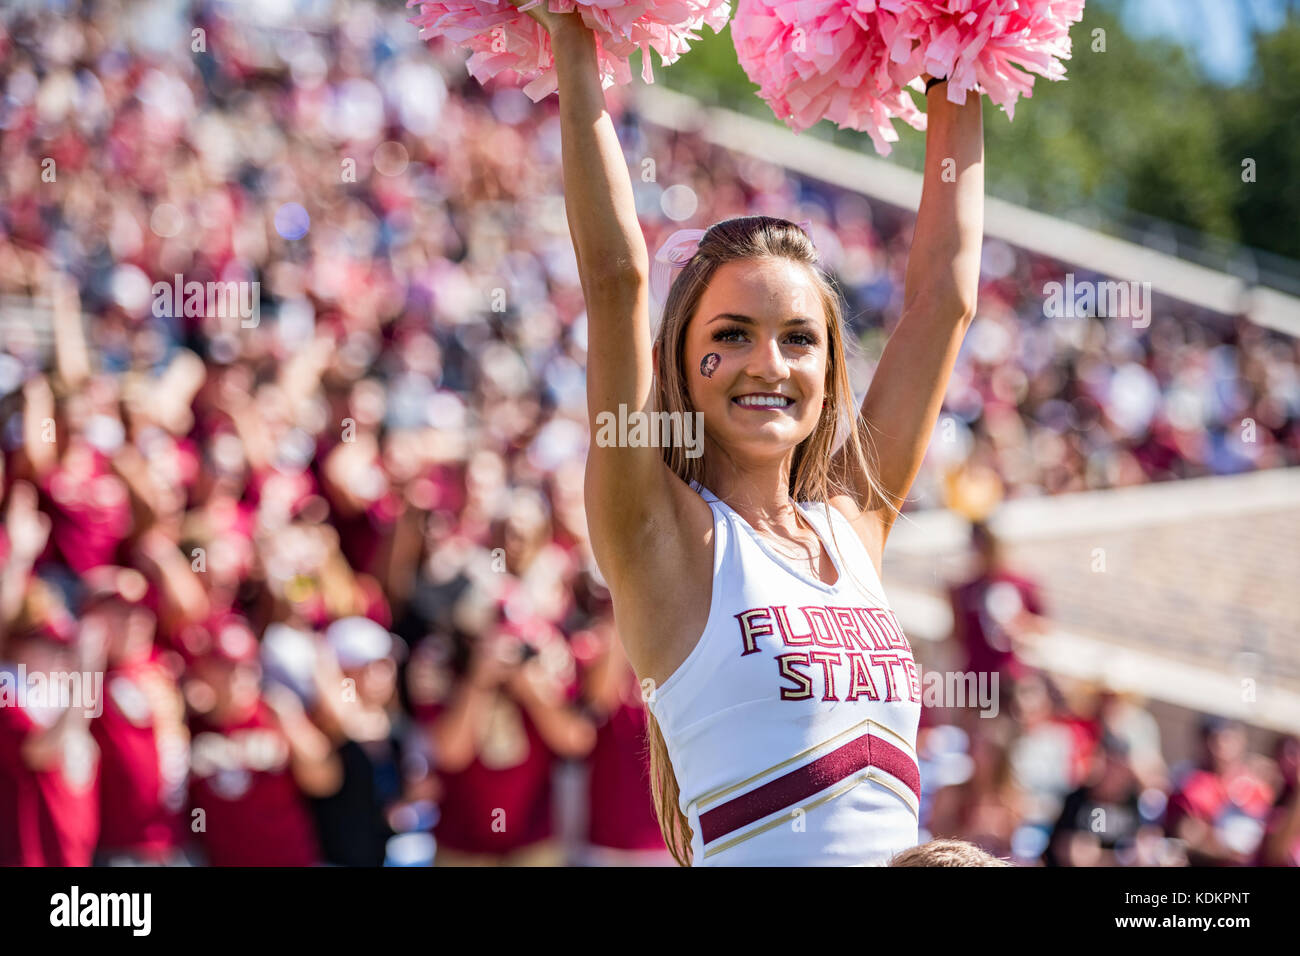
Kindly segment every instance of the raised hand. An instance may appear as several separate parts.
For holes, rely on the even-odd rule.
[[[504,684],[519,667],[521,660],[519,641],[507,634],[489,632],[476,641],[473,648],[468,677],[471,684],[479,689],[492,689]]]
[[[586,29],[580,14],[575,10],[568,13],[553,13],[548,8],[548,0],[536,0],[535,4],[528,9],[521,9],[534,0],[507,0],[535,20],[550,34],[554,35],[560,29]]]
[[[282,684],[271,682],[265,688],[262,694],[263,700],[272,711],[282,724],[301,719],[306,716],[304,707],[301,700],[295,692]]]
[[[34,487],[26,481],[16,481],[11,489],[10,500],[5,522],[14,555],[27,563],[34,561],[45,547],[50,530],[50,519],[39,510],[38,496]]]

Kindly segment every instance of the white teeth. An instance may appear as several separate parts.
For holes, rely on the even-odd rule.
[[[743,406],[760,406],[783,407],[791,403],[790,399],[781,397],[771,396],[748,396],[737,399],[737,403]]]

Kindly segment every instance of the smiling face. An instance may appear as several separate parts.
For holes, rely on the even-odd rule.
[[[684,362],[692,407],[703,413],[710,437],[728,448],[732,454],[765,458],[786,453],[814,432],[823,411],[829,352],[827,318],[816,283],[806,267],[787,259],[728,261],[717,268],[686,331]]]

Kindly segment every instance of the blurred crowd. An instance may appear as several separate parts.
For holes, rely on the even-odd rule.
[[[618,645],[608,594],[589,554],[581,493],[586,442],[585,313],[563,206],[556,104],[468,80],[460,51],[420,43],[403,10],[364,3],[285,5],[78,3],[8,7],[0,20],[0,415],[4,523],[0,549],[0,863],[445,864],[669,863],[648,798],[642,692]],[[1245,323],[1160,299],[1149,329],[1101,318],[1047,319],[1041,289],[1066,266],[989,241],[979,307],[946,401],[949,440],[933,445],[909,507],[940,504],[945,476],[965,465],[995,470],[1010,496],[1062,492],[1300,463],[1300,353],[1295,342]],[[1009,668],[1004,718],[923,719],[926,832],[962,837],[1027,864],[1300,862],[1296,740],[1283,738],[1271,758],[1246,752],[1241,727],[1206,724],[1204,757],[1196,766],[1167,768],[1140,704],[1103,695],[1090,707],[1066,704],[1048,677],[1021,667],[980,614],[953,639],[988,668]],[[752,212],[813,220],[812,236],[844,293],[860,349],[852,373],[860,392],[899,310],[911,218],[779,168],[644,125],[610,93],[628,163],[656,173],[632,178],[651,251],[674,228]],[[255,316],[159,299],[176,281],[231,284],[257,299]],[[77,705],[31,692],[33,674],[88,674]],[[6,698],[26,674],[27,699]]]
[[[1275,735],[1267,755],[1251,748],[1247,728],[1234,720],[1204,713],[1195,720],[1195,746],[1189,759],[1168,762],[1162,725],[1141,697],[1089,682],[1054,676],[1026,663],[1050,613],[1032,577],[1008,565],[1002,544],[983,521],[972,524],[970,574],[947,588],[954,624],[951,639],[938,647],[917,649],[921,666],[949,675],[979,675],[985,687],[948,692],[944,708],[923,708],[918,741],[922,775],[922,835],[962,839],[1023,865],[1070,866],[1300,866],[1300,736]]]

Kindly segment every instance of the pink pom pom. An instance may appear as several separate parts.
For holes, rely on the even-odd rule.
[[[825,117],[840,127],[868,132],[878,152],[887,156],[898,137],[891,120],[898,117],[917,129],[925,129],[926,118],[902,87],[920,72],[918,59],[910,58],[911,39],[903,36],[903,63],[891,56],[897,33],[897,16],[884,8],[888,0],[739,0],[732,26],[732,35],[740,64],[777,116],[798,133]]]
[[[947,94],[950,101],[963,104],[970,89],[985,93],[1011,117],[1019,95],[1031,96],[1034,80],[1024,69],[1056,81],[1066,75],[1061,60],[1071,58],[1070,26],[1082,18],[1085,0],[880,0],[880,5],[897,11],[898,58],[914,66],[919,60],[922,70],[932,75],[948,77]],[[915,45],[907,47],[903,38]]]
[[[706,25],[720,33],[731,14],[729,0],[537,0],[526,7],[545,2],[551,11],[561,13],[579,11],[585,25],[595,33],[602,88],[631,83],[629,58],[636,49],[642,50],[642,79],[654,83],[650,52],[658,52],[663,67],[673,64],[689,47],[689,41],[701,39],[695,31]],[[422,38],[430,39],[441,36],[472,51],[466,69],[482,83],[504,71],[513,70],[528,82],[522,89],[535,103],[558,88],[547,30],[507,0],[408,0],[407,7],[420,7],[420,13],[409,21],[420,27]]]
[[[1019,95],[1031,96],[1034,79],[1025,69],[1056,81],[1066,74],[1060,60],[1070,57],[1069,25],[1082,19],[1085,0],[739,0],[731,31],[741,66],[779,118],[798,133],[822,119],[869,133],[877,152],[887,156],[898,137],[891,122],[897,117],[917,129],[926,128],[926,116],[920,112],[907,89],[922,90],[918,78],[924,73],[948,78],[947,95],[952,102],[964,103],[969,90],[985,93],[1011,117]]]

